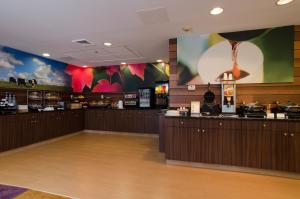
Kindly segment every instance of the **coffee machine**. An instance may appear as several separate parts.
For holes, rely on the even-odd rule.
[[[203,104],[201,108],[201,112],[202,116],[216,116],[220,114],[220,109],[219,105],[215,103],[215,95],[210,89],[210,83],[208,83],[208,90],[204,95],[204,99]]]
[[[221,84],[222,90],[222,113],[225,113],[232,114],[236,113],[236,82],[233,80],[222,80]]]

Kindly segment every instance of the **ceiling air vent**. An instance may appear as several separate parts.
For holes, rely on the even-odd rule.
[[[72,40],[73,43],[77,43],[83,46],[90,46],[95,44],[91,42],[86,39],[78,39],[76,40]]]

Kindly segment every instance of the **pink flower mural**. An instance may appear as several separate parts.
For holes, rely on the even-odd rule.
[[[111,84],[108,80],[102,79],[103,80],[99,80],[97,85],[93,88],[92,92],[121,92],[122,90],[122,86],[118,83],[113,83]]]
[[[118,73],[120,74],[120,66],[116,65],[114,66],[108,66],[106,69],[106,73],[111,77],[113,74]]]
[[[86,86],[91,89],[93,80],[93,68],[89,67],[85,68],[78,67],[73,65],[67,65],[66,69],[65,70],[66,73],[72,76],[72,85],[71,85],[74,92],[82,92],[85,86]]]
[[[130,71],[132,75],[136,75],[137,76],[143,80],[144,80],[144,71],[145,73],[146,64],[142,63],[144,64],[131,64],[127,66]]]
[[[127,65],[118,65],[103,67],[96,67],[98,68],[90,67],[79,67],[72,65],[67,65],[65,72],[71,76],[71,85],[74,92],[114,92],[133,91],[142,86],[148,85],[152,86],[154,81],[158,81],[167,80],[169,76],[167,70],[164,69],[168,67],[163,67],[159,65],[151,64],[131,64]],[[145,80],[145,71],[146,67],[151,67],[146,71],[150,71],[148,77],[151,73],[152,77]]]

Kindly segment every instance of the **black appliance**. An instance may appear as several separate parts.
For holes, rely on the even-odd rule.
[[[289,105],[288,107],[287,105],[284,109],[285,113],[285,117],[288,119],[300,119],[300,106],[298,105]]]
[[[210,89],[210,82],[208,85],[208,90],[204,95],[204,102],[201,108],[201,113],[203,116],[208,115],[219,115],[221,111],[220,107],[215,102],[215,95]]]
[[[0,114],[16,114],[17,112],[17,105],[15,95],[9,92],[6,92],[5,98],[1,99],[0,100]]]
[[[168,108],[169,96],[169,82],[167,81],[160,81],[155,83],[155,95],[156,107],[161,108]]]
[[[155,89],[153,88],[140,88],[138,89],[139,101],[139,108],[154,108],[155,106]]]
[[[257,103],[251,103],[249,104],[241,105],[239,109],[239,114],[241,117],[252,118],[267,118],[266,107]]]
[[[285,118],[290,119],[300,119],[300,106],[297,104],[290,102],[289,102],[286,104],[279,104],[279,102],[276,102],[271,109],[271,112],[274,113],[274,117],[277,118],[277,113],[281,113],[285,114]]]

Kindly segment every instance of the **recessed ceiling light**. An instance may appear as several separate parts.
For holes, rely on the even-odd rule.
[[[128,63],[125,62],[121,62],[121,65],[126,65]]]
[[[108,47],[113,45],[111,44],[113,43],[106,42],[103,44]]]
[[[192,27],[188,26],[184,27],[181,29],[185,32],[192,32],[193,28],[192,30]]]
[[[45,57],[50,57],[50,54],[48,53],[43,53],[42,55]]]
[[[159,59],[156,61],[159,63],[163,62],[163,60]]]
[[[278,0],[276,4],[280,6],[283,5],[287,4],[292,2],[294,0]]]
[[[218,15],[222,13],[224,11],[223,8],[219,7],[216,7],[214,8],[210,11],[211,16],[212,15]]]

